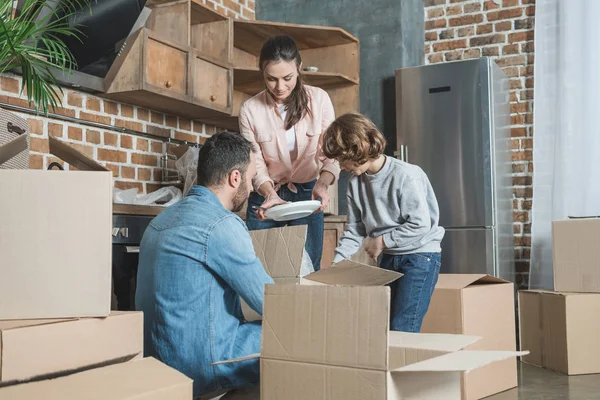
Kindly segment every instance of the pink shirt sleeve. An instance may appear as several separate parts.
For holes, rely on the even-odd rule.
[[[255,155],[257,172],[255,177],[253,180],[253,186],[256,192],[263,183],[268,182],[274,185],[274,182],[270,175],[260,147],[256,141],[255,134],[248,117],[246,104],[243,104],[240,111],[239,120],[239,124],[240,132],[246,139],[252,143],[254,155]]]

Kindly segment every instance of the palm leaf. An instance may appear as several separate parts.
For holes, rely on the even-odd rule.
[[[60,37],[73,37],[80,40],[83,35],[77,27],[69,26],[69,18],[75,13],[89,5],[89,0],[64,0],[57,5],[56,0],[25,0],[22,5],[18,16],[12,18],[12,0],[0,0],[0,74],[20,67],[22,76],[21,89],[21,94],[26,91],[29,104],[34,106],[35,110],[48,114],[49,108],[53,110],[62,103],[62,91],[50,69],[56,68],[69,74],[76,66],[76,62],[72,54]],[[41,12],[47,13],[44,17],[38,18]]]

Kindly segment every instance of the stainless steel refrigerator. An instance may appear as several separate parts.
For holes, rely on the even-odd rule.
[[[514,280],[514,249],[512,209],[512,173],[510,139],[510,115],[508,78],[492,59],[485,58],[401,69],[396,71],[396,98],[397,148],[395,154],[398,158],[421,167],[429,177],[439,203],[440,223],[446,230],[442,245],[442,273],[484,273],[510,280]]]

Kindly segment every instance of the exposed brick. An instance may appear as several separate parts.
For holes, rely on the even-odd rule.
[[[120,147],[123,148],[129,149],[133,149],[133,138],[131,135],[127,135],[123,134],[120,137]]]
[[[234,11],[236,13],[241,13],[241,8],[240,4],[232,0],[221,0],[223,1],[223,5],[230,10]]]
[[[167,115],[166,117],[165,124],[170,127],[177,128],[177,117],[171,115]]]
[[[518,208],[519,200],[515,199],[513,199],[513,210],[517,210]]]
[[[205,124],[201,124],[203,123],[197,121],[193,121],[193,131],[196,133],[203,133],[204,125]]]
[[[530,176],[516,176],[518,177],[513,177],[513,186],[531,186],[532,184],[532,177]]]
[[[141,151],[147,152],[149,148],[149,144],[148,140],[140,138],[139,137],[136,141],[136,150]]]
[[[519,96],[520,94],[520,99],[521,101],[526,100],[532,100],[534,97],[534,90],[530,89],[524,89],[526,90],[521,90]]]
[[[425,22],[425,30],[432,30],[446,27],[446,20],[444,19],[438,19],[434,20],[429,20]]]
[[[529,66],[522,67],[520,71],[521,76],[532,76],[534,72],[534,66],[532,65],[527,65]]]
[[[513,212],[513,221],[516,222],[528,222],[529,220],[529,214],[528,212],[524,212],[520,211],[522,212]]]
[[[119,104],[110,101],[104,100],[104,112],[109,113],[107,114],[117,115],[119,114],[118,105]]]
[[[522,5],[535,4],[536,0],[521,0],[521,3]]]
[[[508,19],[517,18],[523,15],[523,8],[513,8],[511,9],[505,9],[498,11],[492,11],[487,13],[487,20],[491,22],[492,21],[503,20]]]
[[[463,54],[463,59],[470,59],[477,58],[481,57],[481,50],[479,49],[467,49],[469,50],[465,50]]]
[[[425,44],[424,53],[426,54],[430,54],[431,52],[431,45],[428,43]]]
[[[105,162],[105,167],[109,169],[109,170],[113,172],[113,177],[119,177],[120,173],[120,167],[118,164],[106,163]]]
[[[475,27],[473,26],[469,26],[471,27],[466,27],[458,29],[458,35],[459,37],[472,36],[475,34]]]
[[[483,22],[483,15],[481,14],[472,14],[470,15],[466,15],[461,17],[453,18],[449,20],[449,26],[460,26],[471,25]]]
[[[424,0],[424,6],[427,7],[431,7],[444,4],[446,3],[446,0]]]
[[[512,172],[515,173],[522,173],[526,172],[526,164],[518,163],[520,164],[512,164]]]
[[[451,39],[455,37],[455,30],[453,29],[448,29],[441,32],[440,32],[439,36],[440,40],[442,40]]]
[[[242,10],[242,17],[250,20],[254,20],[255,18],[255,12],[245,7],[243,7]]]
[[[438,7],[440,8],[435,8],[427,10],[427,18],[430,19],[438,18],[444,16],[444,8],[442,7]]]
[[[70,91],[69,91],[67,95],[67,101],[68,105],[81,108],[83,105],[83,100],[82,96],[78,93]]]
[[[507,45],[503,46],[502,50],[502,54],[505,55],[519,54],[519,45],[517,44],[510,44],[512,45]]]
[[[111,146],[116,147],[118,143],[118,135],[112,133],[106,132],[104,132],[103,137],[105,146]]]
[[[484,9],[485,11],[498,9],[501,6],[497,3],[499,3],[499,0],[491,1],[492,0],[488,0],[484,2]]]
[[[85,112],[81,111],[83,112],[80,112],[80,118],[83,119],[94,122],[97,122],[109,125],[110,123],[111,125],[111,119],[109,116],[105,116],[92,114]]]
[[[158,141],[152,141],[151,146],[151,151],[155,153],[162,153],[163,151],[163,143]]]
[[[428,59],[430,63],[439,63],[443,61],[443,54],[439,53],[435,54],[432,54],[428,56]]]
[[[472,13],[481,11],[481,3],[479,2],[474,2],[476,3],[472,3],[464,5],[463,10],[464,8],[464,13]]]
[[[121,163],[127,163],[127,152],[118,150],[98,148],[98,159],[101,161],[105,161]]]
[[[1,77],[0,86],[0,90],[16,94],[20,94],[20,87],[19,80],[9,77]]]
[[[120,119],[115,119],[115,124],[116,126],[140,132],[143,131],[143,126],[141,123],[133,121],[129,121]]]
[[[40,120],[34,119],[30,119],[28,120],[30,132],[33,134],[43,135],[43,122]]]
[[[517,272],[523,274],[529,272],[529,262],[519,261],[515,263],[515,268]]]
[[[531,210],[532,208],[532,200],[521,200],[521,201],[520,205],[521,209],[526,210]]]
[[[534,86],[534,78],[532,77],[530,77],[526,79],[525,83],[525,87],[528,88],[533,88]]]
[[[495,29],[497,32],[508,31],[512,29],[512,23],[509,21],[503,21],[495,24]]]
[[[531,237],[527,236],[524,236],[520,237],[515,237],[514,240],[514,245],[517,246],[531,246]]]
[[[534,42],[532,41],[530,42],[522,43],[521,46],[521,51],[525,53],[533,53],[534,51]]]
[[[199,138],[199,142],[200,144],[204,144],[208,138],[206,136],[202,136],[200,137]]]
[[[519,56],[515,56],[505,57],[501,58],[496,61],[499,66],[502,67],[506,66],[523,65],[526,63],[526,57],[523,55],[517,55]]]
[[[160,125],[164,124],[164,114],[153,111],[151,113],[151,122],[156,124],[160,124]]]
[[[136,179],[136,173],[135,168],[126,166],[122,166],[121,169],[121,177],[125,179]]]
[[[528,65],[533,65],[534,63],[535,55],[530,53],[531,54],[527,54],[527,61]]]
[[[59,123],[48,122],[48,133],[53,136],[59,138],[63,138],[63,125]]]
[[[502,0],[502,7],[504,7],[504,8],[517,6],[519,4],[519,0]]]
[[[524,124],[524,115],[520,114],[516,114],[518,115],[512,115],[511,118],[511,125],[520,125]]]
[[[44,169],[44,162],[43,157],[42,155],[34,154],[30,154],[29,157],[29,168],[39,170]]]
[[[509,77],[515,77],[519,76],[519,68],[517,67],[507,67],[502,69],[505,74]]]
[[[99,99],[92,97],[87,97],[85,103],[85,107],[86,109],[91,111],[100,112],[101,110],[101,103]]]
[[[450,61],[461,60],[462,58],[462,51],[460,50],[457,50],[453,51],[445,53],[445,59],[446,61]]]
[[[43,169],[48,169],[48,166],[53,163],[57,163],[63,167],[64,169],[65,165],[65,162],[62,160],[56,157],[52,156],[49,156],[45,157],[45,163],[43,167]]]
[[[471,47],[475,47],[484,46],[492,44],[503,43],[505,42],[505,35],[503,34],[495,34],[493,35],[483,36],[471,38],[470,41],[470,45]]]
[[[44,138],[32,137],[30,137],[30,150],[34,152],[43,153],[49,153],[49,144],[48,139]]]
[[[535,16],[535,6],[531,6],[526,8],[525,13],[528,16]]]
[[[462,7],[459,5],[455,5],[457,6],[450,6],[446,8],[446,15],[449,16],[459,15],[462,14]]]
[[[131,162],[132,164],[143,165],[151,166],[153,167],[158,166],[158,159],[156,155],[143,154],[137,153],[132,153],[131,156]]]
[[[515,127],[511,128],[511,137],[526,137],[527,135],[527,133],[526,128],[513,128]]]
[[[162,170],[158,168],[154,168],[156,169],[153,169],[153,181],[157,182],[161,182],[162,180]]]
[[[508,41],[511,43],[523,42],[528,41],[533,41],[534,39],[534,31],[526,31],[522,32],[512,33],[508,35]]]
[[[527,247],[524,247],[523,250],[523,258],[526,259],[530,259],[531,257],[531,249]]]
[[[86,132],[86,142],[94,144],[100,144],[101,142],[101,132],[94,130],[87,129]]]
[[[433,50],[436,52],[451,50],[453,50],[467,47],[467,41],[464,39],[460,40],[449,41],[434,43],[433,46]]]
[[[118,180],[114,182],[114,186],[119,189],[123,190],[134,189],[138,189],[139,194],[140,193],[144,193],[144,187],[142,183],[140,182],[120,181],[118,181]]]
[[[217,132],[217,126],[207,125],[205,131],[205,132],[209,137]]]
[[[529,111],[529,107],[528,103],[517,103],[515,104],[511,104],[510,107],[510,112],[513,113],[524,113]]]
[[[196,143],[197,141],[197,137],[194,135],[178,131],[176,131],[174,137],[175,135],[175,139],[187,141],[192,143]]]
[[[518,100],[517,92],[515,91],[511,91],[509,95],[509,100],[511,103],[514,102],[518,102],[519,98]]]
[[[434,41],[438,39],[438,35],[436,31],[430,31],[425,33],[425,40],[428,41]]]
[[[168,129],[161,127],[151,125],[147,125],[147,133],[158,136],[166,137],[167,138],[171,136],[171,129]]]
[[[513,162],[514,161],[530,161],[534,158],[532,156],[532,151],[528,150],[525,150],[521,151],[513,151],[511,154]]]
[[[531,234],[531,223],[528,223],[523,225],[523,233],[527,234]],[[532,193],[530,196],[526,196],[528,197],[532,197]]]
[[[76,115],[76,114],[75,110],[71,109],[67,109],[63,107],[58,107],[54,109],[54,111],[57,115],[58,114],[71,117],[75,117]]]
[[[150,111],[146,109],[138,108],[137,107],[136,114],[136,118],[139,120],[147,122],[150,118]]]
[[[121,104],[121,115],[124,117],[129,118],[133,118],[134,116],[134,108],[130,105]]]
[[[190,131],[192,130],[191,125],[191,121],[187,119],[181,118],[179,118],[179,129]]]
[[[499,49],[497,46],[491,47],[488,46],[483,48],[482,51],[483,56],[487,57],[498,56],[499,54]],[[518,71],[517,69],[517,73],[518,75]]]
[[[510,148],[513,150],[517,150],[520,149],[520,140],[518,139],[511,139],[511,144]]]
[[[534,27],[534,19],[532,18],[526,18],[528,19],[516,20],[514,22],[514,30],[533,29]]]
[[[152,170],[149,168],[137,168],[137,172],[138,180],[147,181],[151,181],[152,175]]]
[[[470,0],[450,0],[450,3],[462,3]]]
[[[72,140],[81,141],[83,140],[83,133],[82,129],[77,127],[69,126],[68,129],[68,138]]]
[[[524,123],[527,124],[533,124],[533,114],[531,113],[523,115],[525,119]]]

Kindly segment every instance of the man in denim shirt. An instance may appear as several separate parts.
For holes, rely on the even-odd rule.
[[[140,248],[136,301],[137,309],[143,311],[146,355],[155,357],[193,379],[195,396],[223,389],[248,388],[259,383],[259,364],[256,360],[230,364],[212,365],[216,362],[260,352],[261,336],[261,322],[245,322],[241,310],[239,296],[257,313],[262,314],[265,284],[273,283],[255,253],[246,225],[234,212],[240,211],[249,195],[256,170],[251,144],[239,134],[223,132],[212,136],[200,150],[198,165],[198,185],[193,187],[184,199],[165,210],[151,222],[144,234]]]

